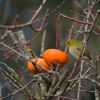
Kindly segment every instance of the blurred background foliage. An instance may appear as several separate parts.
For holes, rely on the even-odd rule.
[[[0,23],[4,25],[9,25],[11,24],[13,20],[16,15],[19,15],[18,22],[18,24],[20,24],[28,22],[34,14],[34,11],[36,11],[41,3],[41,0],[0,0]],[[71,13],[71,10],[84,15],[84,14],[80,8],[75,4],[76,1],[84,8],[86,8],[88,5],[88,0],[67,0],[66,1],[56,12],[52,14],[48,17],[47,18],[45,23],[48,23],[48,25],[45,29],[47,33],[46,37],[45,48],[46,49],[51,48],[55,48],[56,34],[57,19],[58,17],[59,12],[60,12],[68,16],[73,17],[77,19],[83,20],[82,19],[82,18],[75,14]],[[60,20],[59,38],[59,42],[60,44],[59,49],[64,50],[65,46],[65,42],[67,41],[68,35],[68,30],[72,27],[70,26],[75,25],[75,29],[79,30],[80,24],[73,22],[67,19],[65,19],[61,17]],[[96,56],[96,52],[100,53],[100,50],[99,45],[100,40],[99,36],[98,36],[93,33],[94,34],[92,34],[87,47],[92,55],[92,56],[94,60]],[[47,2],[40,13],[39,14],[36,19],[38,19],[44,16],[47,9],[48,7],[50,12],[56,8],[62,1],[63,0],[48,0]],[[40,56],[41,41],[42,33],[41,33],[31,42],[32,50],[37,54],[35,55]],[[25,34],[26,40],[28,40],[32,38],[36,33],[29,27],[24,27],[23,30]],[[19,67],[18,69],[16,63],[11,60],[7,59],[6,62],[6,63],[14,69],[21,75],[24,76],[22,70],[21,72]],[[99,3],[100,3],[99,1],[93,9],[93,14],[95,15],[98,9],[99,11],[100,7]],[[68,64],[69,69],[73,67],[74,66],[72,66],[75,61],[75,60],[71,55],[70,57],[70,59],[74,59],[69,61],[69,66]],[[32,25],[36,28],[39,28],[41,24],[41,22],[38,22]],[[7,44],[10,45],[11,45],[11,41],[8,38],[3,41]],[[80,34],[77,39],[79,40],[83,40],[83,36],[84,35]],[[0,58],[2,61],[3,57],[2,53],[0,53],[0,54]],[[1,84],[5,83],[4,82],[2,78],[0,78]],[[0,31],[0,35],[4,34],[4,33],[1,29]],[[100,21],[100,17],[97,22],[98,25]],[[13,32],[17,30],[20,30],[18,29],[14,29]],[[90,21],[92,21],[91,18]],[[28,80],[28,79],[29,78],[25,79]],[[89,100],[88,98],[87,100]],[[74,35],[73,36],[74,38]],[[70,55],[69,53],[68,54]],[[22,64],[23,66],[23,63]]]

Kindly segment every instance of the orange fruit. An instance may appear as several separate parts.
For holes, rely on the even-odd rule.
[[[38,64],[42,66],[47,69],[51,68],[46,64],[46,63],[43,58],[35,58],[31,60],[37,63],[35,64]],[[33,62],[28,61],[28,68],[31,72],[36,73],[37,71],[33,64],[31,63]],[[44,73],[47,71],[45,70],[39,66],[36,65],[37,68],[39,72]]]
[[[43,53],[43,57],[46,63],[50,66],[54,63],[58,63],[61,64],[62,67],[67,63],[69,59],[67,54],[64,52],[60,50],[56,49],[48,49]]]

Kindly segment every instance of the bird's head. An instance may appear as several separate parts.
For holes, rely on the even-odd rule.
[[[67,41],[67,44],[69,48],[74,46],[79,42],[77,40],[71,39]]]

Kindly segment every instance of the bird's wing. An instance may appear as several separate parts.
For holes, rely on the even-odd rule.
[[[84,54],[84,55],[90,59],[91,61],[92,59],[89,52],[85,49]],[[82,49],[82,47],[77,47],[77,48],[80,52]]]

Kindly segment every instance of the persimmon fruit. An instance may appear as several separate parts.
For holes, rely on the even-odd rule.
[[[38,69],[39,72],[44,73],[46,72],[46,70],[37,65],[36,65],[36,68],[35,68],[35,66],[32,64],[32,62],[28,61],[28,64],[27,65],[28,65],[28,68],[31,72],[33,72],[34,74],[37,73],[37,69]],[[46,63],[43,58],[35,58],[31,60],[37,63],[36,64],[38,64],[44,67],[44,68],[49,69],[49,66]],[[36,69],[36,68],[38,68]]]
[[[50,66],[54,63],[58,63],[61,64],[61,68],[62,67],[67,63],[69,59],[68,55],[64,52],[60,50],[56,49],[48,49],[43,53],[43,57],[46,63]]]

